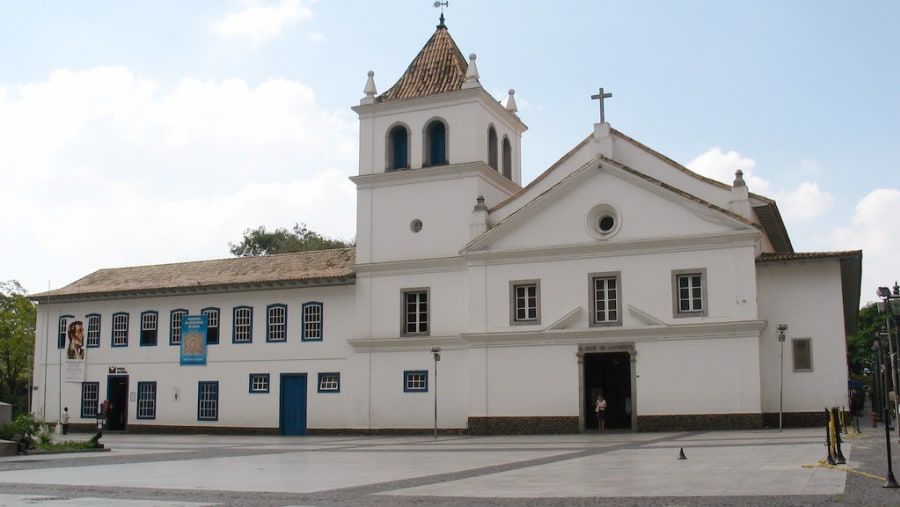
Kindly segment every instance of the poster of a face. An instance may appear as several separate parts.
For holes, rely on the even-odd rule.
[[[69,322],[66,328],[66,344],[65,349],[66,353],[65,366],[63,373],[63,381],[70,382],[83,382],[85,374],[86,345],[85,338],[86,331],[84,321],[86,320],[74,320]]]
[[[68,325],[67,340],[67,359],[85,359],[85,331],[83,321],[79,320],[75,320]]]

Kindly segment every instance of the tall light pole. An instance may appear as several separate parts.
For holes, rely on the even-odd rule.
[[[894,401],[893,406],[895,415],[900,413],[900,393],[898,393],[898,386],[900,382],[898,382],[897,359],[894,347],[894,342],[891,332],[891,322],[893,313],[892,304],[892,300],[896,300],[900,303],[900,287],[895,281],[893,293],[888,287],[879,287],[876,292],[877,296],[883,299],[883,309],[885,316],[885,326],[889,349],[889,356],[891,371],[892,386],[894,394]]]
[[[784,373],[783,360],[784,354],[783,354],[785,338],[785,332],[789,327],[785,324],[778,324],[776,328],[777,330],[777,337],[780,343],[780,378],[779,401],[779,431],[782,431],[783,427],[782,423],[783,415],[783,371]]]
[[[441,347],[433,347],[431,351],[433,355],[434,363],[434,439],[437,440],[437,421],[438,409],[437,390],[438,386],[437,379],[437,365],[440,360],[441,354]]]

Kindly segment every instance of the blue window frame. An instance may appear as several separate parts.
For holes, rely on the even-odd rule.
[[[158,330],[158,311],[146,311],[141,313],[141,323],[140,346],[157,346]]]
[[[99,382],[83,382],[81,392],[81,418],[92,418],[96,417],[99,409]]]
[[[270,374],[266,373],[251,373],[249,376],[249,393],[270,393]]]
[[[388,166],[389,170],[407,169],[409,167],[408,154],[408,131],[406,127],[402,125],[396,125],[389,130],[389,164]]]
[[[411,370],[409,371],[404,371],[404,392],[428,392],[428,370]]]
[[[88,314],[86,317],[87,326],[86,327],[86,346],[90,348],[97,348],[100,346],[101,326],[101,316],[98,314]]]
[[[248,306],[239,306],[233,308],[233,343],[252,343],[253,308]]]
[[[427,151],[426,162],[425,166],[437,166],[448,164],[447,155],[447,142],[446,127],[442,120],[433,120],[426,128],[426,147]]]
[[[497,172],[499,170],[498,163],[498,139],[496,129],[491,125],[488,130],[488,165]]]
[[[504,135],[503,144],[503,176],[509,179],[512,179],[512,151],[510,142],[508,138]]]
[[[156,415],[157,393],[157,383],[152,380],[147,382],[137,382],[137,419],[155,419]]]
[[[341,384],[340,377],[340,372],[322,372],[318,374],[318,393],[339,393]]]
[[[65,315],[58,318],[58,349],[64,349],[66,346],[67,337],[68,333],[68,324],[70,319],[74,319],[74,315]]]
[[[188,315],[188,311],[184,309],[178,309],[170,311],[170,322],[169,345],[180,345],[182,340],[182,319]]]
[[[112,339],[111,343],[112,347],[128,347],[128,341],[129,313],[120,312],[113,314]]]
[[[272,304],[267,306],[266,337],[266,342],[282,342],[286,341],[287,335],[287,306],[283,304]]]
[[[219,318],[220,312],[219,308],[208,307],[201,310],[201,314],[207,316],[207,345],[215,344],[219,344]]]
[[[219,384],[218,381],[202,381],[198,383],[198,408],[197,417],[199,421],[218,421]]]
[[[323,305],[321,302],[307,302],[302,307],[302,332],[301,341],[322,341],[323,337],[323,316],[324,318]]]

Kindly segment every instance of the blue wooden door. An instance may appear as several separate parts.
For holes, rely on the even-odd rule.
[[[305,435],[307,429],[306,425],[307,395],[307,374],[281,374],[280,385],[280,434],[285,435]]]

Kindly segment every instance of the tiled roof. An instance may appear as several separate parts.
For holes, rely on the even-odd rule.
[[[756,262],[774,262],[796,260],[808,260],[830,258],[856,257],[861,255],[861,250],[855,250],[851,251],[815,252],[801,252],[779,253],[761,253]]]
[[[414,98],[460,90],[465,79],[468,63],[447,30],[446,26],[441,25],[418,54],[398,81],[389,89],[376,98],[376,102],[386,102],[394,100]]]
[[[247,257],[108,269],[101,269],[62,288],[30,296],[35,300],[74,297],[97,297],[103,295],[143,294],[184,290],[209,290],[239,286],[282,284],[293,282],[330,280],[354,277],[355,248],[336,249],[253,257]]]

